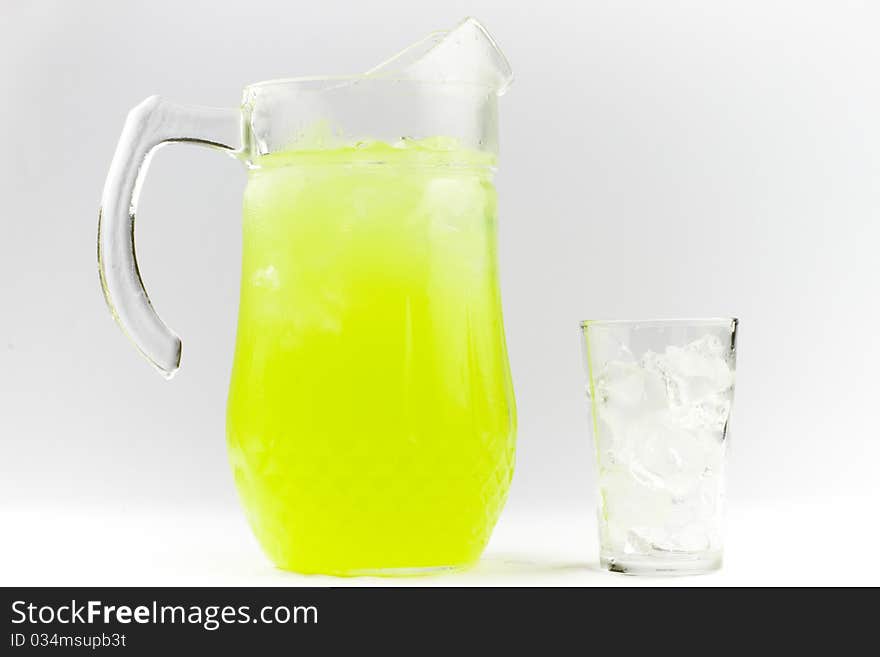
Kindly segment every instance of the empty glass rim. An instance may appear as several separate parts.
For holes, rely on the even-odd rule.
[[[582,330],[594,326],[633,327],[639,326],[652,327],[703,326],[737,326],[739,322],[738,317],[704,317],[704,318],[634,319],[583,320],[579,325]]]

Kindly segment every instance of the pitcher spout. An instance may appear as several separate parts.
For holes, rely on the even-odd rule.
[[[466,82],[485,85],[493,90],[499,96],[506,92],[513,80],[513,74],[509,62],[494,39],[483,25],[475,17],[468,17],[451,30],[433,32],[366,73],[371,77],[394,77],[433,82]]]

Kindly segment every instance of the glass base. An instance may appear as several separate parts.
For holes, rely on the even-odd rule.
[[[478,561],[463,562],[464,563],[433,566],[370,568],[346,568],[342,569],[330,567],[314,568],[305,568],[291,564],[275,564],[281,570],[298,574],[339,577],[372,577],[395,578],[432,576],[462,571],[473,567]]]
[[[349,577],[385,577],[389,578],[406,577],[415,577],[437,575],[461,571],[471,567],[475,564],[467,563],[468,564],[421,567],[387,568],[365,569],[326,573],[334,576]]]
[[[681,576],[707,574],[719,570],[722,564],[722,552],[690,553],[663,553],[648,555],[626,554],[612,554],[602,552],[600,559],[602,567],[612,572],[631,575],[648,576]]]

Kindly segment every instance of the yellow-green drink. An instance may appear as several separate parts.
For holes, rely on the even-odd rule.
[[[473,563],[484,549],[504,501],[513,470],[515,413],[503,331],[496,258],[496,198],[492,180],[493,158],[438,139],[392,145],[377,143],[325,150],[282,152],[259,158],[250,171],[244,205],[243,260],[238,332],[228,409],[228,444],[238,489],[257,538],[274,562],[284,569],[338,574],[461,566]]]

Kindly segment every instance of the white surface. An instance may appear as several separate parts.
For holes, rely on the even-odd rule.
[[[133,510],[52,512],[38,509],[0,513],[0,525],[15,529],[6,536],[0,572],[1,585],[186,586],[599,586],[880,585],[880,563],[875,554],[880,535],[874,511],[880,499],[844,499],[819,503],[731,509],[725,563],[720,572],[698,577],[646,578],[607,573],[599,568],[593,517],[567,515],[502,518],[483,559],[474,569],[460,573],[414,578],[341,578],[299,575],[274,569],[262,555],[238,511]]]

